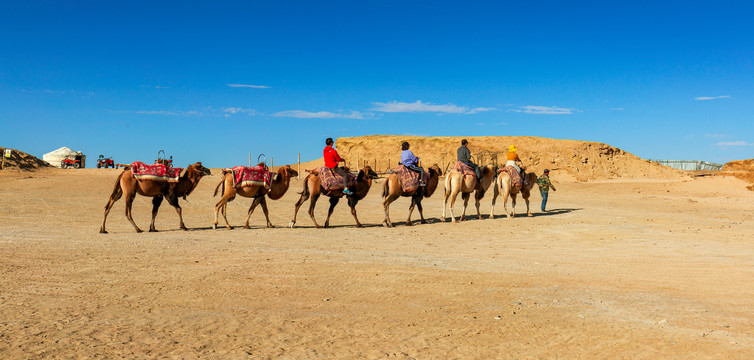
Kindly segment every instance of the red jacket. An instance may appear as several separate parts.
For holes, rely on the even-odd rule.
[[[324,160],[325,162],[325,166],[331,169],[337,166],[339,162],[343,160],[339,155],[336,150],[332,148],[333,147],[329,145],[324,148],[323,153]]]

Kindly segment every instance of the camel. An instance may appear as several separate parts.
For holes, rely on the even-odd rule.
[[[423,198],[429,198],[435,191],[439,182],[439,177],[443,174],[437,163],[428,169],[429,175],[429,179],[424,187],[420,187],[413,191],[409,192],[404,192],[401,185],[400,175],[395,173],[388,176],[383,186],[383,206],[385,213],[385,219],[383,223],[386,227],[394,227],[389,217],[389,205],[400,197],[411,197],[411,201],[408,218],[406,222],[406,226],[411,226],[411,215],[415,206],[418,207],[422,225],[427,223],[424,217],[421,202]]]
[[[479,209],[480,205],[480,201],[484,196],[485,192],[494,181],[497,168],[495,165],[490,164],[482,168],[482,177],[481,184],[478,184],[476,176],[470,175],[465,176],[461,173],[454,169],[451,170],[447,173],[445,181],[445,192],[442,216],[440,220],[444,222],[446,218],[446,206],[449,198],[451,198],[450,207],[450,215],[453,223],[456,222],[453,211],[456,196],[460,192],[464,201],[463,211],[459,221],[465,221],[465,213],[471,192],[475,191],[475,202],[478,218],[483,219]]]
[[[153,198],[153,205],[151,222],[149,232],[156,232],[155,225],[155,219],[159,208],[164,198],[176,209],[180,220],[180,229],[187,230],[182,218],[182,210],[178,202],[178,197],[186,198],[196,187],[203,176],[211,175],[210,170],[202,166],[201,161],[188,166],[177,183],[172,183],[149,180],[138,180],[133,177],[130,166],[126,166],[123,171],[118,177],[109,200],[105,207],[103,222],[101,226],[100,233],[106,234],[105,224],[108,215],[115,202],[125,195],[125,215],[138,233],[143,232],[135,223],[131,214],[133,200],[137,194]]]
[[[321,180],[316,172],[311,172],[304,180],[300,199],[296,202],[295,207],[294,216],[289,225],[290,229],[294,227],[298,210],[305,201],[311,197],[310,207],[308,212],[316,228],[321,228],[314,216],[314,209],[319,196],[323,194],[330,197],[330,205],[324,227],[328,228],[331,215],[335,207],[343,195],[343,190],[325,190],[321,185]],[[356,186],[351,188],[354,194],[347,197],[349,207],[358,227],[363,227],[357,217],[355,207],[359,200],[363,199],[367,194],[372,184],[372,180],[378,177],[376,173],[372,170],[370,166],[366,166],[358,173]]]
[[[506,172],[502,171],[497,175],[496,184],[492,199],[492,207],[489,218],[494,218],[494,210],[497,196],[501,193],[503,194],[503,200],[504,210],[508,218],[515,218],[516,195],[520,192],[526,204],[527,210],[527,216],[533,216],[530,210],[529,201],[530,191],[537,182],[537,177],[535,173],[525,173],[526,179],[525,184],[520,190],[512,186],[510,175]],[[508,214],[507,205],[507,201],[509,194],[512,200],[512,212]]]
[[[278,169],[275,177],[270,183],[270,190],[262,185],[253,185],[235,189],[232,171],[223,171],[223,176],[216,188],[213,196],[215,196],[221,188],[221,198],[215,207],[215,217],[213,229],[217,229],[218,219],[218,212],[222,212],[223,218],[225,221],[227,229],[234,229],[229,225],[226,214],[227,203],[235,199],[236,195],[254,199],[249,209],[244,225],[244,229],[250,229],[249,224],[249,219],[257,205],[261,204],[267,223],[267,228],[274,228],[269,219],[269,215],[265,197],[269,197],[272,200],[279,200],[287,191],[292,177],[298,176],[297,172],[287,165]]]

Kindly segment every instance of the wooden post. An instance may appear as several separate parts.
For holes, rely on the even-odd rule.
[[[249,158],[249,167],[251,167],[251,157],[250,153],[248,154]]]
[[[360,168],[360,161],[359,154],[357,154],[357,168],[361,169]]]
[[[299,175],[297,176],[297,180],[301,179],[300,178],[301,169],[300,168],[300,153],[298,153],[298,158],[297,160],[298,164],[298,168],[297,170]]]
[[[274,157],[271,157],[270,170],[271,171],[275,170],[274,169]]]

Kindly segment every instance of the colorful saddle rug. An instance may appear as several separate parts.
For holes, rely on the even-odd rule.
[[[404,165],[400,165],[392,170],[392,172],[399,175],[401,181],[401,185],[403,192],[412,192],[416,190],[420,186],[419,177],[419,173],[411,170]],[[428,172],[424,170],[424,177],[425,181],[430,178]]]
[[[510,177],[512,186],[520,190],[522,188],[523,184],[523,179],[518,172],[515,167],[511,165],[508,165],[503,168],[500,172],[507,172]]]
[[[317,168],[312,172],[316,172],[320,178],[321,182],[321,186],[326,190],[335,190],[344,189],[342,177],[334,172],[326,166],[321,167]],[[354,187],[356,183],[357,176],[349,173],[348,179],[348,183],[349,187]]]
[[[224,169],[225,172],[232,172],[232,176],[235,188],[240,188],[250,186],[264,186],[269,189],[271,178],[271,174],[266,167],[259,165],[254,167],[238,166],[228,169]]]
[[[464,176],[469,175],[476,177],[476,174],[473,168],[460,161],[458,161],[453,168],[453,170],[455,170],[463,174]]]
[[[178,182],[182,168],[168,167],[162,164],[157,164],[149,165],[138,161],[131,164],[131,170],[133,177],[139,180],[147,180],[165,182]]]

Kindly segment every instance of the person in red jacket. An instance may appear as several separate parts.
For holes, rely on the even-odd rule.
[[[333,138],[326,138],[326,146],[323,151],[323,155],[326,167],[330,168],[333,172],[339,175],[343,178],[344,186],[343,193],[347,195],[352,195],[353,193],[348,187],[348,172],[343,168],[338,166],[339,162],[346,161],[340,157],[337,151],[332,147],[333,143]]]

